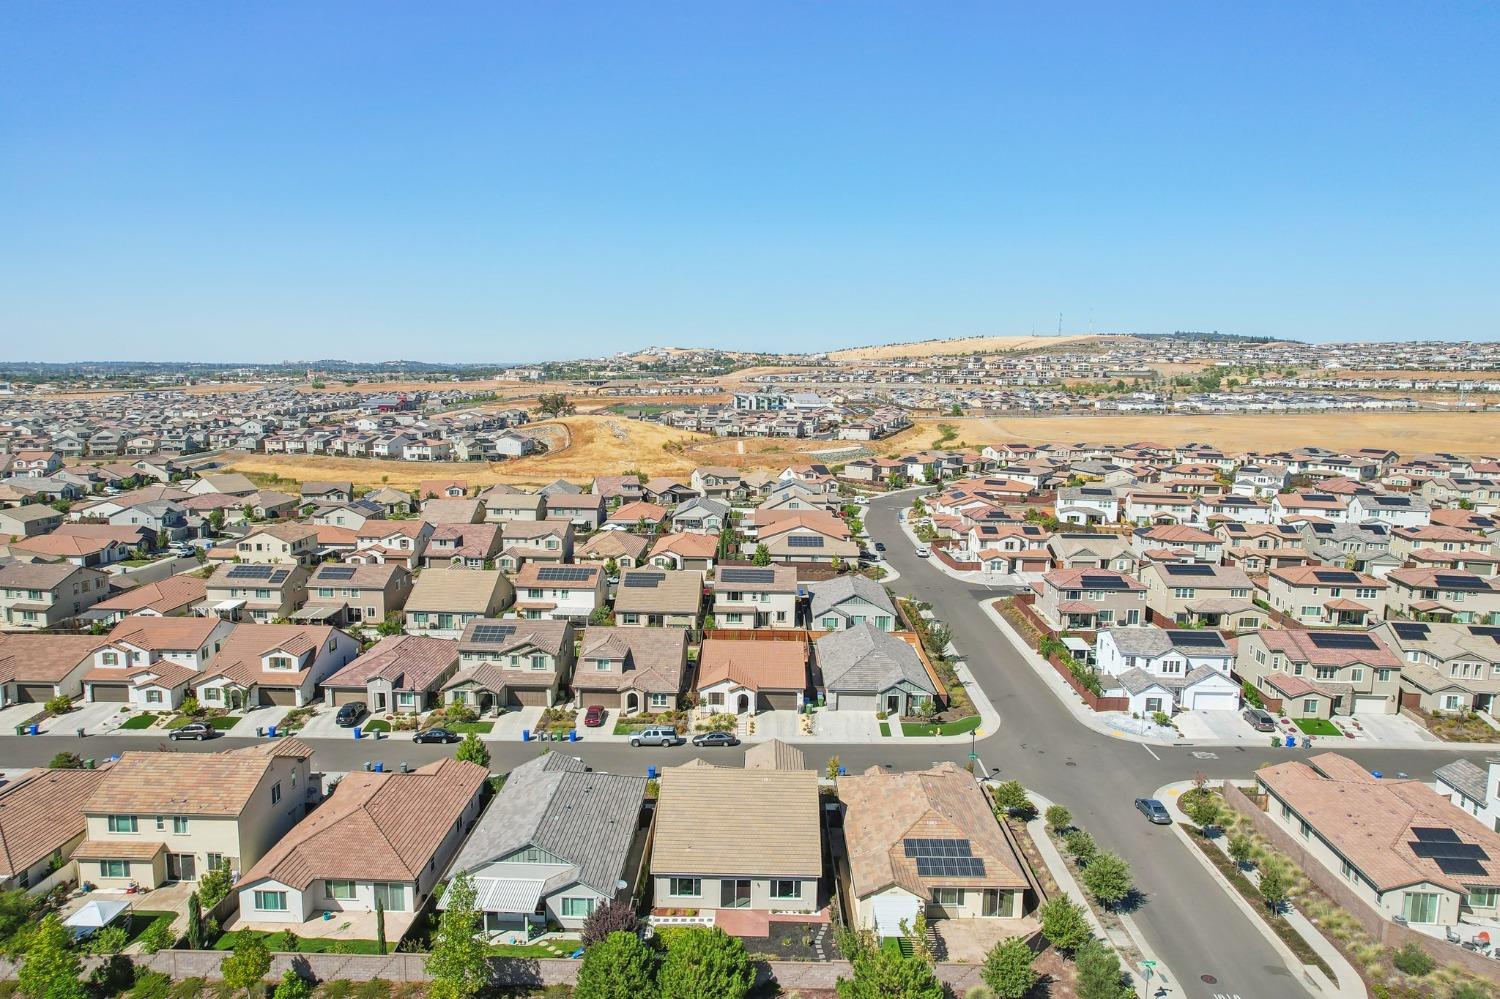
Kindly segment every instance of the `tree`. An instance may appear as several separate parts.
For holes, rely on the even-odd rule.
[[[1022,999],[1035,985],[1040,975],[1031,968],[1034,955],[1021,937],[1010,937],[995,944],[987,955],[981,971],[981,977],[993,993],[1001,999]]]
[[[199,892],[192,892],[187,900],[186,927],[186,940],[188,949],[195,950],[202,949],[204,942],[203,925]]]
[[[716,557],[719,562],[729,561],[733,556],[736,549],[736,535],[733,525],[726,522],[719,533]]]
[[[755,549],[752,558],[752,564],[756,566],[768,566],[771,562],[771,557],[768,547],[763,543],[759,543]]]
[[[1188,793],[1180,803],[1191,821],[1202,830],[1206,831],[1210,827],[1216,823],[1221,816],[1221,808],[1213,796],[1207,793]]]
[[[176,936],[172,928],[174,920],[171,915],[163,915],[152,922],[141,936],[142,949],[147,954],[153,954],[160,950],[171,948],[176,941]]]
[[[429,996],[433,999],[472,999],[488,981],[490,972],[486,944],[477,935],[481,927],[481,916],[476,904],[476,892],[471,874],[461,871],[450,882],[444,894],[445,904],[425,967],[432,980]]]
[[[1274,913],[1280,911],[1287,898],[1287,881],[1279,866],[1269,865],[1262,872],[1259,883],[1259,890],[1269,909]]]
[[[455,754],[457,760],[475,763],[488,769],[491,761],[491,756],[490,752],[475,732],[470,731],[460,743]]]
[[[637,933],[639,929],[639,921],[629,898],[622,895],[595,909],[586,919],[581,931],[581,941],[585,947],[600,943],[612,933],[619,932]]]
[[[93,933],[88,939],[87,946],[89,953],[104,956],[118,954],[126,945],[129,941],[129,936],[124,926],[118,924],[101,928]]]
[[[1097,847],[1092,835],[1085,830],[1079,829],[1073,829],[1063,836],[1063,846],[1079,865],[1086,865],[1097,853]]]
[[[249,990],[259,985],[269,972],[271,961],[270,953],[261,937],[253,932],[241,932],[236,939],[233,952],[221,961],[221,975],[225,983],[233,989]]]
[[[314,987],[294,970],[289,968],[284,971],[281,979],[274,990],[273,999],[311,999]]]
[[[58,752],[51,760],[47,766],[51,769],[78,769],[82,767],[82,760],[78,754],[70,752]]]
[[[718,928],[691,927],[671,937],[658,977],[658,993],[661,999],[742,999],[755,981],[744,942]]]
[[[924,963],[931,964],[935,958],[928,938],[929,928],[925,910],[919,908],[912,923],[908,925],[905,920],[901,920],[900,925],[902,933],[910,948],[914,958]]]
[[[1038,908],[1043,935],[1053,946],[1066,953],[1074,953],[1093,936],[1082,906],[1075,903],[1065,895],[1059,893]]]
[[[829,780],[836,780],[839,775],[839,771],[841,764],[841,759],[836,755],[830,757],[826,766],[826,775]]]
[[[1075,992],[1078,999],[1134,999],[1135,993],[1124,981],[1124,975],[1117,955],[1099,940],[1091,940],[1080,948],[1075,956],[1077,975]]]
[[[998,785],[994,792],[994,799],[998,808],[1015,817],[1027,821],[1036,816],[1038,810],[1030,800],[1023,786],[1017,781],[1011,780]]]
[[[840,948],[851,963],[852,978],[839,978],[836,983],[838,999],[944,999],[945,988],[928,965],[914,958],[904,957],[900,952],[877,947],[873,936],[867,929],[840,934]]]
[[[208,519],[209,526],[214,533],[218,533],[222,530],[225,519],[225,515],[223,509],[215,509],[210,512]]]
[[[544,393],[538,396],[536,411],[544,415],[551,417],[570,415],[575,412],[576,408],[563,393]]]
[[[231,886],[231,873],[227,865],[205,871],[199,880],[199,887],[197,893],[202,906],[210,910],[217,906],[227,895]]]
[[[381,895],[377,894],[375,898],[376,930],[376,938],[378,953],[383,955],[388,952],[385,925],[385,911]]]
[[[18,992],[33,999],[84,999],[86,991],[79,977],[81,969],[79,957],[69,948],[70,934],[54,913],[42,919],[30,937],[18,975]]]
[[[0,940],[7,940],[32,921],[36,908],[36,901],[23,889],[18,888],[12,890],[0,892]]]
[[[376,631],[382,637],[398,636],[404,632],[404,624],[401,614],[393,611],[387,614],[377,626]]]
[[[1060,833],[1070,826],[1072,818],[1071,813],[1066,807],[1055,804],[1048,807],[1045,812],[1045,817],[1048,827],[1055,833]]]
[[[1246,834],[1240,833],[1231,836],[1227,844],[1227,850],[1231,858],[1242,867],[1248,864],[1253,853],[1253,842]]]
[[[635,999],[656,994],[655,953],[633,933],[618,930],[586,950],[580,966],[573,999]]]
[[[1112,908],[1127,898],[1133,889],[1132,875],[1128,863],[1113,852],[1103,852],[1095,855],[1082,870],[1081,879],[1084,886],[1096,900],[1107,908]]]

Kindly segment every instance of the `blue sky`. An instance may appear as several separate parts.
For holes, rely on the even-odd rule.
[[[1495,338],[1500,324],[1500,64],[1492,55],[1500,11],[1494,4],[476,3],[61,4],[16,0],[0,6],[0,349],[6,359],[122,358],[532,360],[666,344],[803,351],[892,340],[1056,330],[1156,332],[1204,328],[1311,339]]]

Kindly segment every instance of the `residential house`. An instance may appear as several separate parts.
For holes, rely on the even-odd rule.
[[[591,492],[599,496],[605,501],[607,508],[613,509],[623,503],[643,499],[643,486],[636,476],[596,476],[591,483]]]
[[[333,706],[362,701],[372,713],[421,713],[435,706],[443,686],[459,667],[459,642],[452,640],[410,635],[397,635],[383,638],[368,650],[322,681],[326,704]]]
[[[1471,814],[1484,825],[1500,833],[1500,758],[1487,758],[1483,767],[1465,759],[1457,759],[1438,767],[1434,772],[1434,788],[1441,795],[1447,797],[1451,804]]]
[[[1131,626],[1147,623],[1146,586],[1138,580],[1117,571],[1101,569],[1054,569],[1032,584],[1036,597],[1033,608],[1040,618],[1055,630],[1093,631],[1118,625]]]
[[[659,532],[670,516],[670,511],[666,506],[644,501],[636,501],[623,504],[610,513],[604,525],[606,529],[628,531],[650,535]]]
[[[860,555],[859,545],[852,540],[847,525],[838,518],[826,513],[812,511],[768,517],[757,513],[755,541],[745,543],[745,557],[753,556],[760,545],[765,546],[773,562],[831,563],[837,560],[852,563]]]
[[[809,685],[807,642],[798,640],[748,641],[710,638],[702,643],[698,664],[697,690],[703,711],[713,714],[724,713],[750,715],[767,710],[801,711]]]
[[[713,570],[718,555],[719,539],[716,535],[684,533],[668,533],[657,537],[652,543],[647,559],[647,564],[663,569],[691,569],[708,572]]]
[[[371,520],[355,531],[355,552],[346,557],[346,561],[368,564],[398,563],[413,571],[418,567],[435,532],[435,526],[424,520]]]
[[[198,701],[206,707],[236,710],[266,705],[303,706],[314,701],[318,685],[359,654],[359,643],[345,632],[328,626],[260,624],[240,624],[227,636],[213,662],[192,681]]]
[[[668,768],[661,775],[650,864],[654,906],[703,910],[750,909],[772,912],[817,913],[824,904],[818,775],[810,770],[734,769],[700,763]]]
[[[460,669],[443,685],[446,703],[468,703],[482,714],[529,706],[550,706],[557,702],[573,666],[575,643],[573,623],[566,621],[483,618],[470,621],[459,640]]]
[[[674,709],[687,685],[687,636],[684,630],[673,628],[650,629],[591,626],[585,631],[571,685],[577,707],[596,705],[630,714]]]
[[[179,574],[151,583],[143,583],[95,603],[88,614],[106,624],[112,624],[129,615],[174,617],[192,615],[199,606],[205,603],[207,593],[206,580],[191,574]]]
[[[1385,618],[1387,582],[1353,570],[1320,566],[1272,568],[1267,577],[1267,599],[1272,609],[1301,624],[1312,626],[1369,626]]]
[[[714,578],[713,618],[715,628],[729,630],[764,628],[793,628],[797,626],[797,605],[799,590],[796,570],[789,567],[751,567],[733,566],[718,568]]]
[[[691,473],[689,485],[702,496],[726,501],[739,498],[742,494],[740,472],[736,468],[717,466],[700,466]]]
[[[1306,759],[1260,768],[1256,773],[1257,790],[1266,798],[1265,813],[1272,822],[1304,847],[1330,874],[1336,871],[1348,890],[1386,918],[1416,927],[1457,925],[1466,917],[1494,924],[1500,915],[1500,836],[1418,779],[1376,777],[1363,765],[1334,753],[1321,753]]]
[[[54,871],[70,869],[73,850],[84,840],[86,829],[83,806],[107,775],[108,769],[37,769],[28,770],[0,786],[0,891],[29,890],[43,885]]]
[[[1389,606],[1392,613],[1416,620],[1431,621],[1448,621],[1479,625],[1500,625],[1500,582],[1493,577],[1481,576],[1469,571],[1422,568],[1392,570],[1386,575],[1385,582],[1389,584]]]
[[[1383,624],[1375,632],[1403,661],[1401,676],[1401,704],[1431,714],[1494,710],[1500,690],[1500,644],[1495,641],[1492,628],[1463,624],[1409,621],[1396,621]]]
[[[295,611],[306,601],[308,573],[301,565],[265,564],[239,564],[227,563],[217,567],[206,581],[205,601],[212,613],[231,621],[248,620],[264,624],[290,619]]]
[[[849,924],[885,938],[903,938],[922,914],[929,920],[950,919],[1019,920],[1036,902],[1023,861],[1000,828],[983,790],[968,772],[951,762],[942,762],[923,772],[891,772],[872,766],[864,774],[838,777],[836,794],[843,811],[844,856],[850,900]]]
[[[810,599],[810,619],[812,628],[825,631],[844,630],[868,623],[884,633],[897,631],[899,616],[888,592],[879,582],[860,575],[841,575],[829,579],[810,582],[806,586]]]
[[[1131,714],[1150,716],[1159,712],[1170,714],[1177,710],[1238,710],[1241,690],[1238,682],[1231,677],[1236,654],[1218,632],[1206,629],[1176,630],[1149,627],[1143,628],[1112,628],[1099,632],[1095,648],[1096,669],[1106,696],[1128,696]]]
[[[945,693],[909,632],[899,636],[880,631],[874,624],[864,623],[822,635],[814,644],[816,661],[827,706],[832,710],[881,712],[899,717],[920,715],[924,704],[941,701]]]
[[[1362,523],[1372,521],[1395,527],[1415,528],[1427,525],[1431,519],[1431,507],[1419,497],[1405,494],[1362,494],[1352,497],[1349,503],[1348,518],[1352,523]]]
[[[235,625],[217,617],[154,617],[132,616],[116,625],[92,654],[92,667],[82,677],[85,701],[94,702],[129,702],[135,709],[161,711],[178,708],[190,686],[217,655]]]
[[[0,534],[18,538],[33,537],[50,533],[63,523],[63,514],[48,506],[39,503],[0,509]]]
[[[605,498],[593,493],[582,493],[576,494],[558,493],[547,496],[547,516],[552,519],[566,520],[572,523],[575,529],[590,532],[597,530],[605,521],[606,513]]]
[[[234,545],[239,562],[257,564],[292,564],[309,566],[317,562],[317,530],[311,525],[299,523],[283,523],[254,528]]]
[[[1105,569],[1132,575],[1138,568],[1139,558],[1126,541],[1118,535],[1075,533],[1059,533],[1048,539],[1047,546],[1056,569]]]
[[[697,628],[703,600],[703,572],[696,570],[669,570],[636,568],[622,570],[615,598],[614,610],[617,624],[626,627],[640,626]]]
[[[323,563],[317,567],[307,581],[307,603],[294,616],[301,619],[341,625],[362,623],[373,626],[402,611],[414,585],[412,575],[402,563],[368,564]]]
[[[596,610],[608,605],[608,582],[602,567],[595,565],[547,565],[529,562],[521,567],[514,580],[517,596],[516,611],[527,619],[569,620],[581,625],[587,623]]]
[[[1130,547],[1143,558],[1165,558],[1188,559],[1206,562],[1221,562],[1224,543],[1222,539],[1200,528],[1185,524],[1141,526],[1131,533]]]
[[[150,890],[171,882],[198,880],[205,871],[223,869],[238,872],[250,868],[305,815],[308,802],[316,800],[317,786],[310,774],[311,747],[292,737],[241,749],[210,753],[126,752],[111,766],[83,806],[87,838],[72,851],[80,878],[104,889],[122,890],[133,884]]]
[[[618,775],[593,770],[576,758],[554,751],[515,767],[491,805],[485,810],[448,871],[449,877],[463,871],[473,876],[485,937],[501,942],[525,944],[548,924],[578,931],[595,909],[619,898],[632,898],[650,820],[643,808],[647,784],[645,777]]]
[[[1014,574],[1025,573],[1044,573],[1052,567],[1052,559],[1048,546],[1053,534],[1039,524],[979,522],[970,526],[966,541],[967,551],[989,572]]]
[[[1063,523],[1085,526],[1095,524],[1114,524],[1120,519],[1120,504],[1115,489],[1099,486],[1082,486],[1058,489],[1054,503],[1054,513],[1057,519]]]
[[[300,496],[302,502],[326,503],[349,502],[355,498],[352,483],[348,481],[321,481],[314,480],[301,483]]]
[[[1239,568],[1206,562],[1167,562],[1148,565],[1140,575],[1146,586],[1146,604],[1158,620],[1180,625],[1199,624],[1207,627],[1238,631],[1253,630],[1266,625],[1268,614],[1253,602],[1254,587],[1246,573]]]
[[[11,557],[30,561],[66,562],[79,567],[102,568],[130,558],[134,548],[119,539],[82,537],[54,532],[49,534],[24,538],[10,543],[6,548]]]
[[[730,504],[722,500],[703,497],[690,500],[678,506],[671,514],[671,525],[674,532],[717,535],[729,524]]]
[[[535,522],[545,519],[547,515],[547,497],[541,494],[534,494],[511,491],[502,491],[492,488],[479,495],[485,505],[485,521],[491,523]]]
[[[109,578],[106,573],[65,562],[0,564],[0,619],[7,629],[48,629],[77,618],[109,594]]]
[[[571,521],[548,519],[535,522],[519,521],[507,522],[503,528],[502,550],[497,564],[506,571],[514,572],[527,562],[539,562],[551,564],[565,564],[573,561],[574,531]]]
[[[1398,713],[1403,661],[1374,633],[1317,630],[1267,629],[1241,636],[1237,652],[1236,673],[1265,694],[1281,700],[1281,710],[1290,718],[1327,718],[1333,715],[1392,714]]]
[[[425,501],[422,505],[419,519],[434,526],[449,525],[467,525],[481,523],[484,519],[484,501],[472,498],[438,498]]]
[[[433,531],[422,557],[423,567],[445,567],[481,569],[493,564],[500,554],[503,544],[501,525],[481,523],[442,524]]]
[[[478,818],[488,773],[482,765],[445,758],[410,772],[354,772],[344,776],[326,801],[273,845],[234,885],[239,897],[237,927],[296,928],[309,921],[323,922],[331,914],[382,912],[387,934],[399,939],[421,909]]]
[[[668,477],[658,477],[648,480],[641,488],[641,498],[650,504],[658,504],[665,507],[671,507],[694,498],[697,494],[693,488],[679,480]]]
[[[515,602],[515,591],[509,579],[499,570],[446,569],[433,568],[424,570],[418,576],[404,608],[406,631],[448,638],[458,637],[473,620],[495,617]]]
[[[0,633],[0,706],[28,703],[43,704],[57,696],[80,697],[82,693],[82,677],[92,665],[94,652],[103,640],[100,636],[50,635],[18,633]]]
[[[652,542],[644,536],[623,532],[606,531],[595,534],[577,547],[575,554],[577,561],[604,565],[613,561],[617,569],[643,565]]]

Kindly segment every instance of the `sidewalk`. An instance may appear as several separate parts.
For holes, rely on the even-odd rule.
[[[1334,972],[1338,982],[1330,981],[1321,969],[1303,963],[1271,929],[1240,893],[1206,857],[1179,824],[1188,820],[1177,805],[1180,795],[1193,787],[1192,781],[1180,781],[1160,787],[1153,795],[1167,807],[1174,820],[1172,829],[1194,859],[1208,871],[1218,885],[1277,952],[1294,977],[1300,972],[1320,993],[1345,999],[1365,999],[1367,992],[1363,981],[1344,956],[1294,906],[1289,906],[1285,915],[1288,922]],[[1259,877],[1255,872],[1248,872],[1247,877],[1253,882]]]

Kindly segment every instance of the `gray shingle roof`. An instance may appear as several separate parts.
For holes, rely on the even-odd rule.
[[[1433,774],[1438,780],[1458,790],[1473,801],[1483,802],[1487,800],[1488,775],[1486,770],[1466,759],[1457,759],[1436,769]]]
[[[857,575],[841,575],[831,579],[809,583],[807,588],[811,598],[811,615],[815,619],[824,611],[835,606],[852,597],[858,597],[875,606],[887,611],[894,617],[895,609],[885,588],[877,582],[866,577]]]
[[[824,635],[815,644],[825,687],[831,691],[847,693],[882,692],[903,679],[930,693],[936,693],[933,683],[915,650],[906,642],[883,632],[867,623]]]

